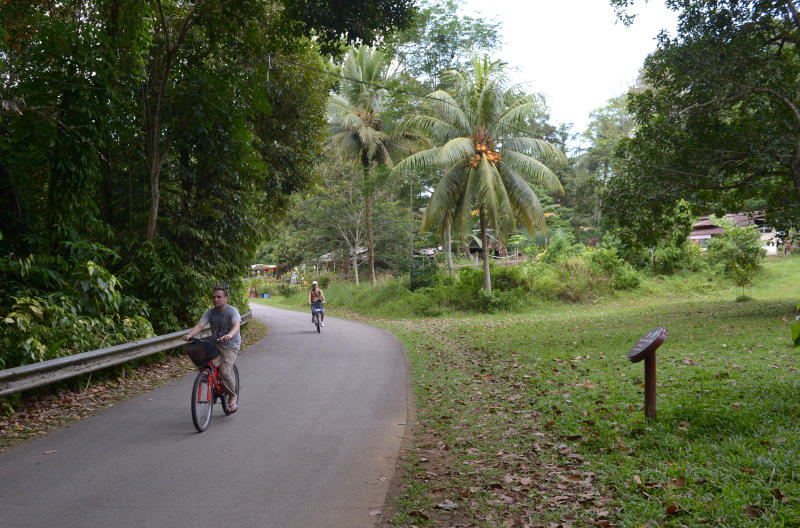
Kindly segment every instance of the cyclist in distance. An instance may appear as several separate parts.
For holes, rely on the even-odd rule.
[[[220,375],[225,392],[229,395],[228,404],[229,412],[237,411],[237,405],[235,389],[235,381],[233,376],[232,369],[238,355],[241,342],[240,328],[241,324],[241,316],[236,308],[228,304],[228,294],[226,288],[219,286],[214,288],[212,295],[214,307],[207,310],[202,316],[199,321],[187,334],[183,336],[183,340],[188,341],[201,332],[207,322],[210,326],[212,337],[218,341],[217,346],[220,356]]]
[[[316,306],[321,311],[320,316],[320,325],[324,327],[324,319],[325,315],[323,306],[322,305],[325,301],[325,297],[323,291],[319,287],[317,281],[312,281],[312,284],[308,294],[308,300],[309,304],[312,308],[312,323],[314,323],[313,314],[313,308]]]

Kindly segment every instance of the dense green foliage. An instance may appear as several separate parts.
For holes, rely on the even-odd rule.
[[[712,239],[707,248],[709,262],[720,270],[725,276],[733,281],[738,287],[743,288],[751,285],[765,255],[765,251],[761,247],[760,233],[752,228],[739,226],[727,219],[715,219],[711,220],[725,228],[725,233]]]
[[[348,17],[324,18],[324,13],[341,11],[335,2],[317,2],[315,12],[303,12],[301,4],[249,0],[234,3],[161,1],[75,0],[57,3],[4,2],[0,17],[0,155],[0,301],[2,361],[9,366],[187,327],[209,303],[208,292],[217,282],[231,286],[233,304],[247,308],[241,280],[267,230],[284,214],[292,193],[308,187],[323,140],[329,83],[320,54],[305,34],[320,36],[327,47],[353,22]],[[347,30],[349,36],[370,39],[381,29],[401,23],[410,15],[406,0],[362,3],[374,16]]]
[[[416,91],[423,89],[430,91],[439,88],[443,72],[456,69],[461,70],[468,68],[472,57],[494,53],[501,43],[500,23],[467,16],[458,16],[458,4],[453,0],[431,0],[420,5],[405,30],[391,34],[382,47],[399,62],[406,87]]]
[[[666,2],[679,13],[677,36],[661,35],[658,48],[646,61],[643,72],[644,89],[630,94],[630,107],[637,124],[636,133],[619,148],[628,169],[612,178],[604,209],[607,215],[620,217],[620,223],[633,219],[638,226],[640,214],[657,219],[680,199],[690,200],[704,212],[766,211],[768,222],[782,231],[797,226],[800,218],[800,94],[798,79],[800,72],[800,7],[794,0],[743,2],[738,0],[716,1],[703,0]],[[612,4],[623,8],[632,2],[627,0],[612,0]]]
[[[367,257],[363,251],[366,237],[363,171],[330,162],[321,176],[320,184],[295,197],[289,213],[285,219],[274,227],[273,235],[269,241],[262,245],[259,259],[264,262],[277,263],[282,274],[304,263],[341,271],[343,265],[347,267],[349,275],[355,280]],[[403,204],[396,200],[388,187],[384,186],[373,191],[372,197],[378,205],[373,212],[372,221],[375,228],[375,259],[377,270],[403,271],[408,269],[407,242],[406,235],[410,229],[408,216]]]
[[[416,267],[410,275],[384,279],[375,287],[363,287],[340,282],[331,282],[326,289],[326,297],[330,307],[342,306],[353,311],[375,315],[395,317],[437,316],[452,312],[519,312],[547,302],[584,302],[598,299],[618,291],[636,289],[642,280],[642,276],[625,263],[613,248],[595,249],[580,244],[565,246],[551,245],[539,261],[522,266],[491,266],[492,291],[485,290],[483,271],[479,268],[465,267],[450,275],[431,261]],[[303,305],[305,292],[302,288],[287,288],[280,283],[261,286],[263,292],[288,297],[286,303]]]

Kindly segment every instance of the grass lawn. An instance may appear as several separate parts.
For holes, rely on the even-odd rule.
[[[799,350],[791,348],[790,333],[794,307],[800,297],[800,257],[771,260],[748,295],[754,300],[736,303],[737,289],[704,288],[699,281],[688,286],[674,281],[652,282],[641,291],[599,299],[589,304],[546,304],[521,314],[451,315],[439,318],[376,321],[397,335],[408,347],[418,412],[412,447],[403,455],[403,483],[386,526],[544,526],[800,526],[800,411]],[[626,354],[638,339],[657,326],[665,326],[670,336],[657,352],[658,384],[658,419],[650,423],[643,418],[643,363],[630,364]]]

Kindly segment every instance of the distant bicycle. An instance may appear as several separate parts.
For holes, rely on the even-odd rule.
[[[228,396],[223,389],[219,369],[213,360],[220,355],[216,347],[218,340],[194,338],[184,346],[186,353],[198,368],[198,372],[193,384],[191,400],[191,412],[194,425],[199,433],[208,430],[214,405],[219,400],[226,415],[236,412],[228,409]],[[239,402],[240,384],[239,374],[237,366],[233,364],[233,375],[235,382],[236,401]]]
[[[317,301],[311,303],[312,315],[312,319],[316,327],[318,333],[322,332],[321,331],[321,320],[320,315],[323,310],[323,301]]]

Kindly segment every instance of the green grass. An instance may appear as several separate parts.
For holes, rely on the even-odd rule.
[[[799,526],[800,520],[800,390],[798,350],[790,347],[790,331],[794,307],[800,297],[800,257],[770,260],[753,287],[743,292],[700,275],[648,279],[636,290],[604,296],[582,304],[532,301],[523,313],[473,314],[451,311],[438,318],[409,317],[414,308],[399,306],[409,296],[386,288],[328,286],[329,307],[344,306],[368,314],[400,338],[408,349],[416,398],[417,416],[413,445],[403,459],[404,484],[396,502],[391,526],[547,526],[550,522],[578,526]],[[657,352],[658,383],[657,420],[648,423],[643,417],[643,363],[630,364],[626,353],[638,339],[657,326],[665,326],[671,335]],[[305,310],[305,294],[269,301]]]
[[[793,307],[800,295],[800,259],[772,261],[748,294],[754,301],[734,302],[739,292],[716,285],[705,287],[693,278],[651,280],[649,291],[618,295],[583,305],[545,306],[525,314],[479,315],[383,322],[409,349],[417,401],[418,423],[414,448],[406,460],[404,491],[399,498],[395,526],[450,525],[461,519],[482,527],[553,522],[629,526],[796,526],[800,524],[800,410],[797,350],[790,348],[789,330]],[[658,419],[650,424],[643,417],[643,367],[627,361],[626,353],[639,338],[656,326],[665,326],[671,335],[658,351]],[[437,508],[446,498],[458,505],[455,509]]]
[[[398,280],[390,279],[381,281],[378,287],[374,288],[367,282],[357,286],[347,283],[333,282],[323,289],[326,299],[326,309],[344,310],[349,313],[355,312],[376,317],[411,317],[415,315],[413,307],[409,302],[409,298],[422,296],[422,294],[415,295],[407,290],[408,282],[407,278]],[[299,287],[288,288],[288,295],[276,293],[266,300],[257,298],[250,300],[262,304],[296,310],[308,310],[308,289]]]

